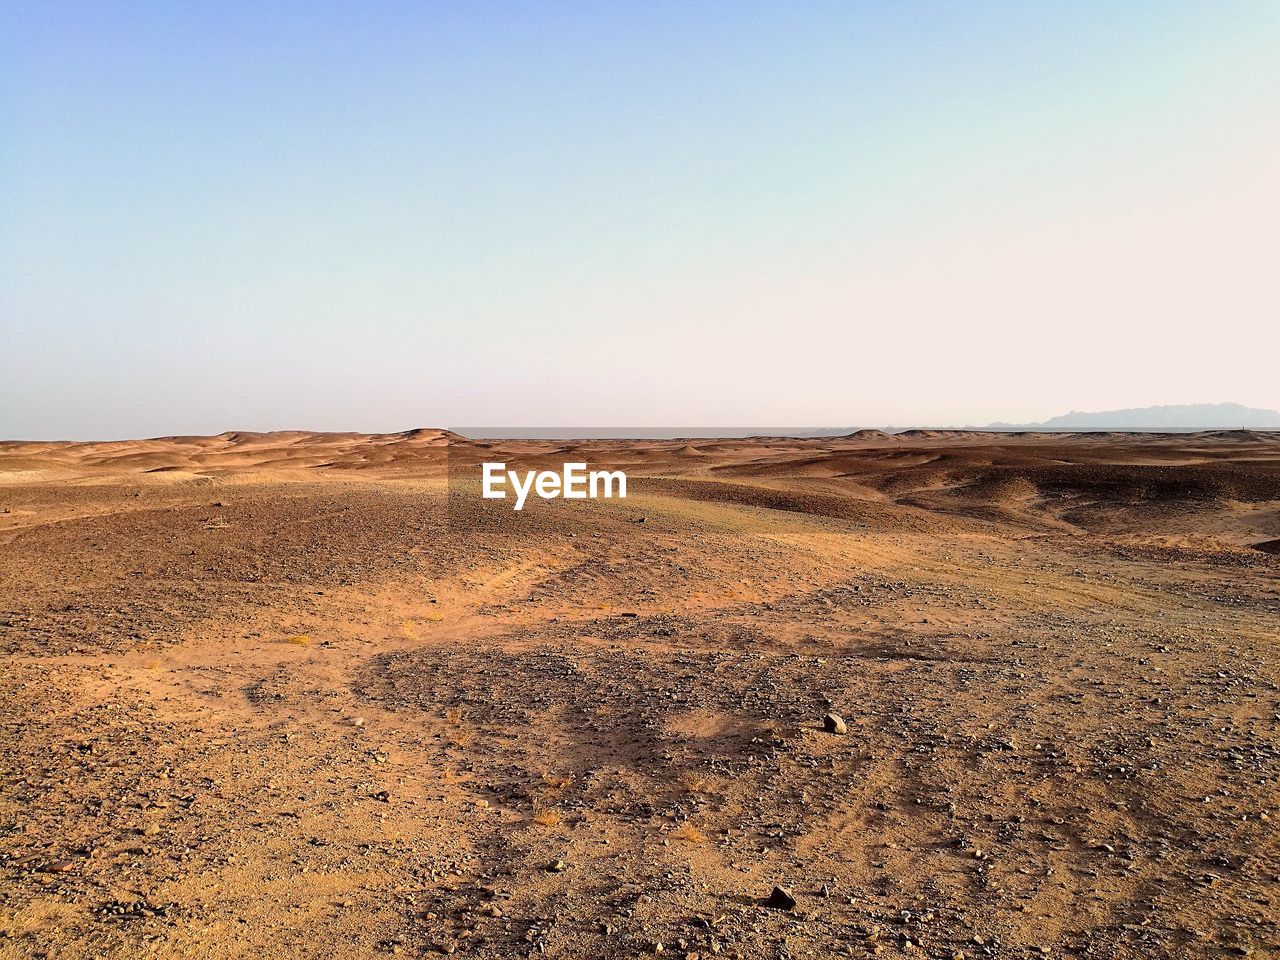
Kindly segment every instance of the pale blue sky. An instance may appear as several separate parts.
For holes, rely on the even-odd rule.
[[[389,430],[416,425],[865,425],[1036,420],[1069,410],[1225,400],[1279,408],[1280,303],[1273,252],[1280,247],[1280,6],[1272,3],[491,3],[12,3],[0,7],[0,437],[95,438],[282,428]]]

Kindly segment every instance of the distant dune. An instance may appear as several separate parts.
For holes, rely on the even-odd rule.
[[[158,481],[235,472],[258,471],[382,468],[441,467],[446,463],[445,452],[449,444],[465,438],[444,429],[418,428],[390,434],[329,433],[304,431],[229,431],[212,437],[178,436],[108,442],[28,441],[0,441],[0,475],[22,473],[34,480],[57,475],[117,473],[148,474]]]
[[[919,498],[931,489],[961,487],[987,479],[973,470],[996,459],[1041,467],[1066,461],[1157,464],[1167,470],[1176,465],[1207,462],[1248,451],[1255,462],[1274,462],[1280,445],[1280,434],[1260,430],[1184,432],[1098,431],[1012,431],[913,429],[894,434],[865,429],[837,437],[735,437],[690,439],[475,440],[442,428],[420,428],[392,433],[372,434],[295,431],[229,431],[212,437],[180,436],[108,442],[0,442],[0,482],[29,484],[55,480],[114,482],[126,477],[153,487],[187,483],[303,481],[327,476],[444,479],[452,468],[493,460],[551,469],[568,460],[612,464],[640,476],[669,476],[677,473],[841,479],[864,474],[869,463],[891,464],[891,483]],[[975,486],[968,495],[986,503],[1023,500],[1025,490],[1003,475],[994,487]],[[916,464],[931,476],[906,483],[908,464]],[[1199,475],[1183,479],[1193,488]],[[1135,486],[1125,497],[1141,497]],[[882,488],[874,496],[894,493]]]

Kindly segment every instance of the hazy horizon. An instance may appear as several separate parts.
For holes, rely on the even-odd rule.
[[[728,439],[748,437],[811,438],[838,436],[862,430],[898,433],[917,430],[1013,432],[1028,431],[1072,433],[1104,432],[1177,433],[1242,430],[1280,431],[1280,411],[1244,407],[1229,402],[1113,411],[1071,411],[1040,422],[1018,423],[995,421],[985,424],[943,424],[939,423],[889,424],[852,423],[841,426],[759,426],[719,425],[679,426],[649,425],[640,426],[462,425],[424,422],[390,428],[331,430],[296,425],[265,430],[243,424],[202,434],[186,431],[145,436],[51,437],[0,437],[0,442],[115,442],[231,434],[290,433],[351,433],[376,436],[404,433],[419,429],[447,430],[470,439],[602,440],[607,439]]]
[[[96,3],[7,5],[0,23],[0,439],[101,439],[279,429],[383,431],[455,423],[739,423],[955,425],[1040,421],[1068,412],[1228,399],[1252,407],[1279,408],[1280,299],[1273,264],[1280,210],[1280,7],[1239,2],[1040,5],[994,3],[963,10],[939,3],[740,5],[731,16],[684,5],[542,5],[496,10],[429,4],[229,4],[206,7]]]

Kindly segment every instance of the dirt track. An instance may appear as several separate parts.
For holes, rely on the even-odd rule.
[[[1280,437],[1258,433],[1170,437],[931,435],[824,440],[462,444],[435,430],[385,436],[250,434],[92,445],[0,444],[0,634],[5,722],[0,740],[0,956],[347,957],[389,952],[486,956],[721,956],[1212,957],[1280,952],[1280,668],[1280,558],[1252,545],[1280,537]],[[625,502],[533,502],[522,514],[485,510],[445,482],[482,458],[549,465],[577,459],[624,466],[632,482]],[[793,911],[763,905],[775,884],[795,894]],[[827,711],[846,719],[847,735],[822,730]]]

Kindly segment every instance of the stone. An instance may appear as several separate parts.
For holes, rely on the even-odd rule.
[[[791,910],[795,908],[797,902],[795,898],[789,890],[780,886],[775,886],[769,896],[765,901],[765,906],[776,909],[785,910]]]
[[[823,729],[827,732],[839,735],[843,735],[847,733],[847,726],[845,720],[837,714],[833,713],[827,713],[823,719]]]

